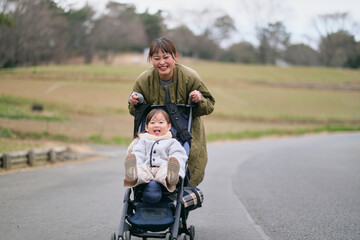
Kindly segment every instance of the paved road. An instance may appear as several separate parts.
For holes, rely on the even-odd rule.
[[[189,223],[196,226],[196,239],[245,239],[249,240],[286,239],[360,239],[360,179],[358,173],[360,169],[360,134],[336,134],[289,138],[247,141],[234,143],[209,145],[209,161],[205,181],[199,186],[205,192],[205,201],[203,207],[193,212],[189,218]],[[98,147],[98,151],[106,155],[103,160],[83,162],[4,175],[0,175],[0,240],[17,239],[32,239],[36,240],[47,239],[109,239],[112,232],[117,231],[121,210],[124,189],[120,183],[123,175],[122,162],[126,149],[110,147]]]
[[[307,137],[299,137],[291,139],[281,139],[271,142],[262,141],[258,142],[259,149],[248,156],[246,160],[238,169],[238,174],[233,177],[234,189],[239,198],[257,224],[261,226],[265,233],[272,239],[282,240],[295,239],[353,240],[360,239],[360,134],[351,134],[321,135]],[[245,143],[240,145],[246,154],[251,148],[252,143]]]

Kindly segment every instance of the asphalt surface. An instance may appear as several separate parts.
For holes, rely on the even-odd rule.
[[[208,145],[209,159],[205,181],[199,186],[206,196],[203,207],[190,213],[188,223],[196,227],[196,239],[245,239],[249,240],[286,239],[360,239],[360,134],[350,134],[318,135],[300,137],[244,141],[230,143],[212,144]],[[62,239],[109,239],[111,234],[118,229],[124,192],[122,185],[123,171],[124,148],[114,147],[96,146],[99,153],[104,156],[102,160],[74,163],[4,175],[0,175],[0,240],[17,239]]]
[[[333,135],[322,135],[307,137],[300,137],[289,139],[281,139],[271,142],[258,142],[259,149],[255,153],[251,154],[243,164],[239,166],[237,175],[233,176],[235,192],[256,223],[260,225],[269,238],[281,240],[296,239],[352,240],[360,239],[360,134],[337,134]],[[250,147],[248,142],[240,146],[248,152]]]

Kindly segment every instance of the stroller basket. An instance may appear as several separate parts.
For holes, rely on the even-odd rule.
[[[163,231],[170,227],[174,222],[174,218],[171,212],[170,207],[168,203],[158,203],[154,204],[144,203],[138,203],[134,216],[130,217],[128,220],[132,225],[136,227],[144,230],[157,232],[159,231]]]

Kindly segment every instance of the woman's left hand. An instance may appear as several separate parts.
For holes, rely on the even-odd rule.
[[[201,101],[202,100],[202,96],[201,92],[200,92],[197,90],[192,90],[194,91],[190,92],[189,97],[191,98],[192,102],[197,103]]]

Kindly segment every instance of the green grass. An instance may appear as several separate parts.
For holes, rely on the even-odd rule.
[[[242,117],[285,120],[288,119],[314,119],[314,121],[328,121],[331,119],[336,119],[339,121],[355,121],[360,119],[360,91],[339,91],[317,90],[299,89],[277,88],[253,87],[236,87],[230,88],[227,86],[219,86],[211,89],[216,98],[216,103],[215,114],[231,117]]]
[[[11,129],[0,126],[0,137],[3,138],[10,138],[14,135],[13,134]]]
[[[25,79],[29,79],[30,80],[34,79],[46,81],[56,80],[63,81],[76,81],[80,82],[84,81],[91,82],[97,82],[100,78],[102,82],[131,81],[136,78],[138,74],[150,67],[149,65],[125,65],[121,67],[106,66],[100,65],[50,65],[46,66],[27,67],[18,68],[7,70],[0,70],[0,74],[1,74],[5,77],[17,76],[21,76]]]
[[[350,126],[328,125],[322,126],[310,129],[271,129],[259,131],[247,131],[237,132],[217,133],[207,134],[207,141],[213,141],[230,140],[253,139],[268,136],[287,136],[302,135],[308,133],[317,133],[326,132],[330,133],[339,132],[349,132],[360,131],[360,126]]]
[[[241,82],[250,83],[272,83],[276,82],[285,83],[313,83],[341,85],[342,84],[351,84],[360,85],[360,71],[347,69],[319,67],[279,67],[260,65],[248,65],[229,63],[208,62],[196,61],[198,62],[185,63],[197,71],[204,81],[209,81],[222,84],[232,84]],[[128,81],[132,82],[139,74],[151,66],[147,64],[141,64],[137,65],[131,64],[126,64],[121,66],[99,65],[55,65],[31,67],[18,68],[7,70],[0,70],[0,74],[4,77],[20,76],[24,79],[53,80],[78,81],[111,81],[120,82]]]
[[[0,95],[0,118],[17,119],[29,119],[47,121],[62,121],[69,120],[67,117],[59,115],[60,116],[43,115],[42,113],[38,113],[31,111],[33,104],[40,104],[36,100],[16,97],[3,95]],[[46,110],[49,106],[50,111],[56,108],[50,104],[42,104]]]
[[[99,144],[108,144],[123,145],[127,145],[131,143],[132,139],[130,138],[125,138],[117,136],[110,139],[105,139],[100,135],[93,135],[89,137],[89,141],[92,143]]]
[[[212,63],[203,63],[195,64],[192,66],[200,75],[205,80],[207,80],[222,83],[232,84],[240,82],[255,83],[272,83],[276,82],[285,83],[283,82],[292,83],[322,83],[339,85],[344,83],[360,85],[360,71],[358,70],[341,69],[337,68],[313,67],[279,67],[259,65],[244,65],[240,64],[218,63],[214,62]]]
[[[32,149],[40,148],[43,146],[40,144],[30,140],[31,141],[20,141],[22,142],[16,141],[9,141],[9,140],[4,138],[0,138],[0,153],[7,153],[17,151],[29,150]]]

